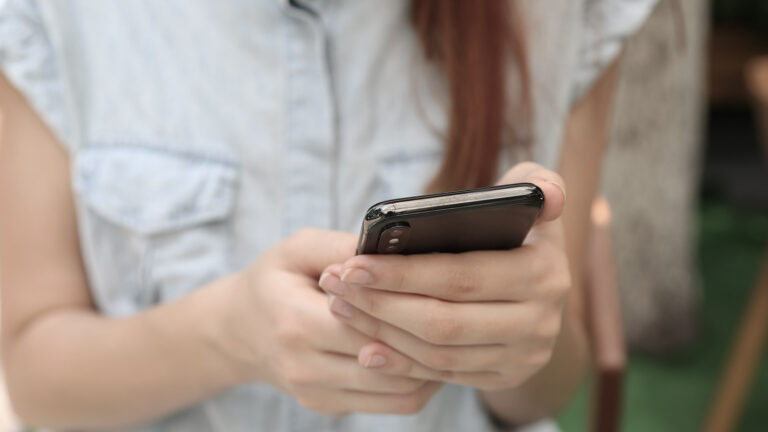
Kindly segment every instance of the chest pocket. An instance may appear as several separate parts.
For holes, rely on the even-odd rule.
[[[231,218],[235,202],[238,170],[233,163],[199,156],[152,148],[129,146],[85,147],[76,154],[73,169],[73,181],[78,203],[78,217],[83,253],[87,265],[92,292],[98,305],[104,313],[111,315],[130,314],[153,304],[174,299],[231,271],[231,253],[233,241]]]

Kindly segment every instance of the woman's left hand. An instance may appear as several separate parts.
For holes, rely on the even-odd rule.
[[[358,360],[361,365],[389,374],[461,384],[488,390],[519,386],[549,362],[561,327],[565,303],[570,287],[570,276],[564,244],[564,233],[560,218],[565,200],[563,181],[557,174],[532,163],[523,163],[512,168],[498,183],[530,182],[538,185],[545,194],[545,207],[522,247],[503,251],[475,251],[457,254],[391,255],[361,255],[327,268],[320,279],[320,285],[329,295],[329,306],[337,318],[380,342],[369,343],[360,350]]]

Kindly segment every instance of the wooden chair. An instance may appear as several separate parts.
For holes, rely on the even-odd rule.
[[[591,212],[592,228],[590,239],[587,279],[585,286],[588,329],[592,347],[593,367],[590,430],[594,432],[614,432],[620,430],[623,396],[623,382],[627,361],[626,348],[611,234],[611,212],[608,202],[601,196],[594,201]]]
[[[735,430],[763,352],[768,334],[768,251],[764,259],[761,272],[749,300],[733,347],[716,391],[705,427],[705,432],[727,432]],[[766,158],[768,163],[768,56],[750,63],[747,69],[747,80],[749,89],[755,98],[756,117],[763,130],[762,140]]]
[[[585,301],[587,321],[587,329],[592,351],[591,402],[591,412],[589,416],[589,431],[594,432],[616,432],[620,430],[623,396],[623,380],[627,362],[626,348],[611,234],[611,213],[609,205],[605,198],[601,196],[594,200],[591,210],[591,230],[588,247],[589,251],[585,285]]]

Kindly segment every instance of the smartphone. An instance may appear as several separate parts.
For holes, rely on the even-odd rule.
[[[447,253],[457,253],[476,250],[493,250],[510,249],[520,246],[539,215],[544,203],[544,195],[536,185],[528,183],[514,184],[403,198],[384,201],[371,206],[367,211],[363,222],[356,254],[414,254],[438,252]]]

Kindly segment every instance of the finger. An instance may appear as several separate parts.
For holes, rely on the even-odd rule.
[[[346,414],[352,412],[359,412],[375,414],[414,414],[420,411],[431,398],[442,387],[442,383],[436,382],[429,382],[410,394],[382,394],[354,391],[344,391],[330,392],[326,389],[319,388],[307,393],[307,398],[313,401],[313,405],[306,408],[315,409],[324,412],[334,412],[340,414]]]
[[[544,192],[545,198],[544,207],[539,217],[539,221],[551,221],[559,218],[565,205],[566,193],[565,184],[561,176],[555,172],[547,169],[533,162],[524,162],[516,165],[505,173],[497,183],[499,185],[526,182],[535,184]]]
[[[427,382],[423,379],[419,379],[403,376],[389,376],[378,372],[373,369],[363,367],[358,362],[357,357],[327,353],[323,353],[313,361],[314,365],[313,377],[306,384],[349,390],[377,393],[386,393],[407,394],[417,390]]]
[[[363,255],[350,258],[340,267],[335,265],[333,273],[339,274],[346,285],[354,284],[385,291],[418,294],[456,302],[499,301],[519,301],[537,298],[542,294],[540,288],[546,287],[538,283],[552,268],[555,259],[546,244],[533,243],[523,247],[504,251],[474,251],[457,254],[386,255]],[[324,281],[325,286],[336,287]]]
[[[527,237],[525,243],[548,241],[561,247],[565,246],[564,231],[560,220],[566,201],[566,190],[563,179],[556,173],[532,162],[525,162],[516,165],[508,171],[498,183],[503,184],[521,182],[526,182],[535,184],[541,189],[544,195],[544,206],[536,223]]]
[[[443,379],[441,372],[449,371],[458,372],[493,372],[502,363],[508,348],[502,344],[453,346],[449,345],[438,345],[426,342],[407,332],[375,318],[361,311],[356,311],[354,318],[343,320],[349,325],[374,340],[382,342],[394,350],[386,357],[368,356],[364,354],[365,348],[376,344],[376,342],[366,344],[362,347],[358,359],[363,366],[403,372],[403,368],[392,365],[410,365],[405,375],[427,379]]]
[[[279,251],[286,259],[281,261],[291,263],[292,269],[306,275],[317,278],[326,267],[332,264],[342,262],[354,255],[358,236],[350,233],[309,228],[305,228],[298,231],[281,243]]]
[[[440,345],[472,345],[501,343],[508,340],[529,327],[536,317],[530,315],[537,309],[528,307],[525,303],[499,302],[469,303],[456,303],[425,296],[389,292],[348,285],[343,299],[336,295],[330,306],[335,315],[343,320],[355,319],[356,312],[360,310],[376,318],[408,332],[425,341]],[[334,284],[343,283],[334,275],[329,275],[324,282],[326,289]]]
[[[328,311],[328,298],[324,293],[314,292],[311,299],[312,305],[304,310],[304,317],[296,318],[308,320],[302,328],[310,329],[313,334],[308,336],[310,346],[318,350],[333,353],[355,356],[364,345],[371,342],[371,338],[333,317]]]
[[[338,275],[342,274],[344,270],[344,266],[342,262],[338,263],[336,263],[332,264],[325,268],[320,278],[322,279],[323,276],[327,274],[334,274]]]
[[[434,381],[439,381],[474,387],[490,388],[497,387],[502,375],[494,371],[471,372],[453,371],[436,371],[421,364],[408,357],[404,356],[385,344],[376,342],[368,345],[362,349],[358,358],[358,362],[365,367],[371,368],[383,374],[390,374],[396,376],[406,376]],[[387,362],[381,366],[371,366],[369,359],[377,356],[386,358]]]
[[[328,266],[324,269],[319,278],[318,282],[318,288],[322,291],[322,286],[324,280],[328,275],[333,274],[337,275],[337,276],[342,274],[344,270],[343,263],[336,263]]]

